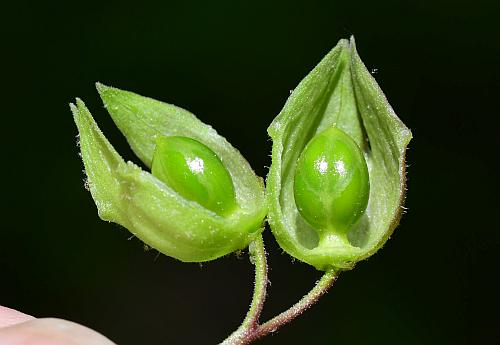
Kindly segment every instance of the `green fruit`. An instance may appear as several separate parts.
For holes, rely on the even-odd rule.
[[[175,136],[161,137],[157,140],[152,163],[152,174],[186,199],[197,203],[221,216],[229,216],[237,207],[234,186],[230,175],[221,160],[210,148],[198,141],[187,137]]]
[[[298,160],[294,180],[294,192],[295,202],[301,215],[317,232],[321,242],[330,240],[335,237],[348,244],[347,235],[349,230],[363,214],[367,206],[370,188],[368,170],[366,162],[362,152],[356,143],[347,134],[335,127],[331,127],[312,138],[302,152]]]
[[[110,115],[126,138],[132,149],[148,170],[153,169],[156,176],[130,161],[126,162],[107,140],[83,102],[78,99],[71,107],[79,133],[81,154],[87,177],[87,183],[101,219],[119,224],[149,246],[168,256],[186,262],[206,262],[245,248],[260,235],[263,229],[263,220],[267,212],[263,182],[253,171],[243,156],[211,127],[203,123],[192,114],[184,109],[130,92],[97,84],[97,88]],[[188,158],[195,162],[190,166],[195,173],[185,163]],[[202,163],[204,173],[200,174]]]

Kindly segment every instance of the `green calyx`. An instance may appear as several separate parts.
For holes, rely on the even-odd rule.
[[[237,207],[234,188],[230,174],[215,153],[205,145],[194,139],[178,136],[158,137],[152,163],[152,174],[188,200],[194,201],[221,216],[229,216]]]
[[[297,207],[301,215],[318,234],[319,238],[319,246],[328,246],[330,241],[335,246],[338,241],[342,241],[346,246],[350,245],[346,234],[364,213],[367,205],[369,193],[369,184],[368,169],[363,154],[357,145],[349,136],[339,129],[332,127],[314,136],[301,153],[295,170],[294,187],[294,196]]]
[[[267,179],[267,195],[269,207],[268,220],[272,231],[281,247],[292,256],[321,270],[336,269],[350,269],[357,262],[370,256],[383,246],[398,223],[401,215],[405,192],[405,156],[406,148],[412,136],[410,131],[397,117],[379,87],[358,56],[353,39],[349,41],[342,39],[300,83],[291,94],[284,107],[267,130],[273,141],[271,166]],[[331,170],[332,174],[322,175],[314,163],[324,155],[326,163],[335,165],[337,155],[345,157],[344,168],[348,165],[353,178],[345,178]],[[335,147],[332,142],[343,142],[340,146]]]
[[[241,154],[209,126],[184,109],[129,92],[97,84],[98,91],[108,111],[135,153],[151,173],[130,162],[125,162],[100,131],[92,116],[80,99],[71,108],[79,131],[81,152],[91,193],[102,219],[120,224],[150,246],[169,256],[188,262],[199,262],[211,260],[245,247],[261,233],[265,215],[280,246],[292,256],[321,270],[350,269],[357,262],[370,256],[383,246],[399,222],[405,195],[405,151],[413,135],[396,115],[376,82],[362,62],[352,39],[340,41],[300,83],[290,96],[282,110],[269,127],[268,132],[273,141],[272,160],[265,192],[262,179],[257,177]]]
[[[131,162],[125,162],[101,132],[89,111],[80,99],[71,108],[79,133],[79,142],[89,188],[97,207],[100,218],[120,224],[148,245],[167,255],[185,262],[200,262],[212,260],[245,247],[258,236],[263,229],[263,220],[267,212],[263,181],[253,171],[241,154],[213,129],[184,109],[129,92],[97,84],[98,91],[108,111],[136,154],[153,173],[148,172]],[[202,158],[206,175],[193,174],[185,179],[186,168],[169,161],[172,157],[176,160]]]

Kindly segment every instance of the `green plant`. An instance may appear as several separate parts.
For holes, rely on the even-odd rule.
[[[102,219],[121,224],[146,243],[168,256],[187,262],[199,262],[212,260],[247,246],[256,270],[254,295],[247,315],[242,324],[223,344],[247,344],[273,331],[290,321],[317,301],[328,289],[342,270],[351,269],[357,262],[370,256],[383,245],[399,222],[405,193],[405,151],[412,134],[396,116],[379,87],[361,61],[352,39],[340,41],[294,90],[280,113],[267,130],[273,141],[272,160],[265,191],[262,179],[256,176],[245,159],[222,137],[186,110],[125,91],[97,84],[98,91],[108,111],[136,154],[153,173],[146,172],[133,163],[124,161],[99,130],[90,113],[80,99],[71,107],[80,135],[80,147],[90,189]],[[286,311],[263,324],[258,323],[266,294],[267,278],[267,261],[261,234],[265,216],[280,246],[292,256],[325,272],[314,288],[296,304]]]

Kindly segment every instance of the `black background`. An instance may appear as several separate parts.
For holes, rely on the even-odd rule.
[[[112,143],[125,158],[138,162],[103,108],[93,85],[97,81],[182,106],[213,126],[244,154],[259,175],[266,176],[271,144],[265,131],[293,88],[340,39],[355,35],[361,57],[372,71],[400,118],[412,129],[414,137],[408,155],[408,212],[384,249],[352,271],[344,273],[329,294],[301,318],[261,342],[265,344],[500,344],[499,252],[498,199],[497,188],[498,132],[495,122],[499,114],[500,9],[496,1],[212,1],[147,2],[125,1],[111,2],[21,2],[1,5],[1,81],[1,160],[0,303],[39,317],[52,316],[69,319],[94,328],[119,344],[215,344],[238,326],[250,300],[253,272],[247,257],[234,255],[203,265],[181,263],[143,248],[142,244],[118,226],[100,221],[89,193],[83,187],[82,164],[77,154],[76,131],[67,103],[81,96]],[[271,284],[263,318],[269,318],[293,303],[312,286],[320,274],[306,265],[289,260],[266,230]]]

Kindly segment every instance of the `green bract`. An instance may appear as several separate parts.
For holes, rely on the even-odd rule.
[[[107,109],[137,155],[149,169],[153,165],[153,156],[160,166],[155,170],[157,177],[130,162],[125,162],[102,134],[87,108],[81,100],[71,107],[80,135],[80,147],[91,193],[102,219],[120,224],[146,243],[167,255],[186,262],[199,262],[211,260],[245,247],[260,234],[267,209],[262,180],[255,175],[248,163],[235,148],[209,126],[204,124],[186,110],[132,93],[97,84],[97,88]],[[194,151],[215,176],[195,180],[192,176],[185,181],[179,181],[183,167],[172,168],[169,159],[178,160],[175,151],[186,159]],[[196,184],[203,186],[206,190],[192,193]],[[203,202],[204,192],[212,194]],[[176,142],[163,148],[171,140]],[[171,139],[181,137],[186,139]]]
[[[355,142],[346,134],[334,126],[313,137],[313,138],[305,147],[298,160],[295,172],[294,189],[295,202],[301,215],[316,231],[319,237],[318,246],[324,247],[337,246],[339,240],[349,247],[347,233],[355,222],[360,218],[366,209],[369,193],[369,182],[368,171],[363,154]]]
[[[267,194],[269,205],[268,221],[280,246],[292,256],[321,270],[330,268],[349,269],[358,261],[370,256],[383,245],[399,222],[405,190],[405,150],[411,138],[411,132],[398,118],[388,103],[383,93],[358,56],[353,38],[350,42],[342,39],[301,82],[288,99],[283,109],[270,126],[268,132],[273,141],[272,162],[267,181]],[[358,147],[345,156],[354,157],[362,151],[368,169],[369,185],[364,182],[363,159],[354,158],[349,173],[357,171],[358,177],[354,179],[344,200],[333,207],[332,205],[345,197],[337,193],[343,188],[341,179],[333,178],[314,181],[315,177],[304,161],[320,157],[322,143],[316,143],[332,128],[338,128],[351,139],[342,141],[348,146],[350,141],[354,141]],[[368,190],[369,195],[365,212],[361,216]],[[307,189],[306,185],[311,185],[311,194]],[[326,154],[333,158],[336,152]],[[323,241],[326,232],[328,240]],[[349,206],[349,198],[353,204]]]
[[[185,137],[173,136],[158,138],[152,164],[152,174],[187,199],[195,201],[206,208],[222,216],[229,215],[237,206],[231,177],[221,161],[213,151],[205,145],[196,140]]]

